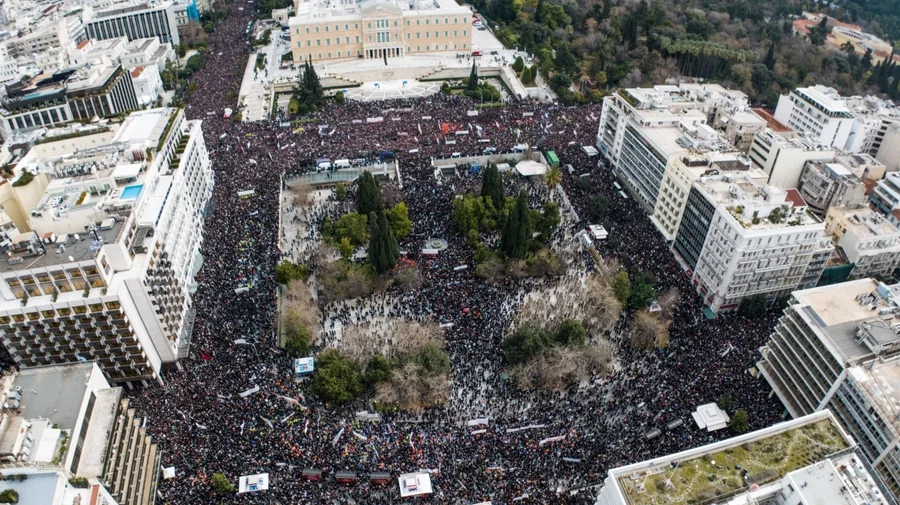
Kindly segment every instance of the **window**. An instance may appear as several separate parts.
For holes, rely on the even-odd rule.
[[[306,26],[305,31],[307,34],[311,32],[310,31],[309,27],[307,27]]]
[[[357,36],[355,38],[356,43],[359,43],[360,42],[360,38],[361,37]]]
[[[349,44],[350,42],[350,38],[348,37],[345,38],[345,43]]]
[[[315,32],[317,33],[319,32],[319,28],[317,25],[315,28]]]
[[[328,58],[331,58],[332,57],[332,53],[330,52],[328,52],[327,55]]]
[[[420,20],[418,19],[417,18],[416,23],[417,26],[420,25]]]
[[[317,39],[317,46],[321,46],[321,40],[319,39]]]
[[[349,30],[349,24],[345,24],[345,30]]]
[[[357,23],[354,24],[355,29],[358,29],[359,28],[359,24]]]
[[[411,25],[411,21],[409,20],[408,19],[406,25],[409,26]]]
[[[454,30],[454,37],[457,37],[458,35],[458,31],[456,30]]]
[[[326,45],[330,46],[330,40],[332,39],[328,38],[326,40]]]
[[[325,27],[325,31],[328,32],[329,32],[329,26],[326,25]]]
[[[335,25],[335,31],[339,31],[339,25]]]
[[[419,39],[421,34],[422,33],[417,32],[416,35],[417,37],[415,38]]]
[[[445,24],[449,24],[449,18],[445,18]]]
[[[427,39],[428,38],[430,37],[430,32],[426,32],[425,34]]]
[[[309,47],[313,44],[310,43],[313,41],[309,40],[307,42],[307,47]]]
[[[430,23],[430,19],[426,19],[426,25],[429,25]]]
[[[372,27],[372,25],[370,21],[368,24],[368,28],[371,29]]]
[[[443,36],[447,37],[449,36],[449,32],[447,31],[445,31],[445,35]]]
[[[467,36],[467,30],[463,30],[463,35],[464,37]],[[465,44],[464,47],[465,49]]]
[[[411,37],[411,34],[409,33],[406,34],[407,36],[408,41]]]

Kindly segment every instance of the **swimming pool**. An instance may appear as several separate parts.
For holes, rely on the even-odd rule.
[[[143,188],[143,184],[137,184],[139,185],[134,185],[124,188],[119,199],[124,200],[129,200],[138,198],[141,193]]]

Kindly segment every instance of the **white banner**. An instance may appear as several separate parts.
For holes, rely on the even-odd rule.
[[[471,420],[467,422],[467,426],[474,426],[485,425],[489,423],[489,418],[477,418]]]
[[[342,435],[345,429],[345,427],[342,427],[338,433],[334,438],[332,441],[332,445],[334,446]]]
[[[458,271],[465,270],[468,268],[468,265],[460,265],[455,267],[454,266],[454,271]]]
[[[546,425],[542,424],[538,424],[536,425],[529,425],[524,427],[516,428],[511,428],[506,430],[507,433],[513,433],[521,431],[524,431],[532,429],[538,429],[546,427]]]
[[[485,429],[479,429],[481,430],[476,430],[471,432],[472,435],[483,434],[487,432],[487,430]]]
[[[421,120],[431,120],[432,118],[432,116],[422,116]]]
[[[378,117],[367,118],[366,121],[368,123],[380,123],[384,121],[384,118],[380,116]]]
[[[539,446],[542,446],[548,443],[565,440],[564,439],[566,438],[566,435],[552,437],[544,439],[539,442]]]
[[[259,386],[254,387],[240,393],[239,394],[240,397],[247,397],[261,390]]]
[[[470,110],[468,111],[467,112],[467,116],[478,116],[478,114],[479,114],[477,110]]]

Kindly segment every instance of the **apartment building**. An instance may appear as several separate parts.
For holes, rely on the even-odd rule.
[[[809,212],[798,191],[760,185],[747,175],[719,175],[701,178],[693,184],[673,247],[676,256],[689,270],[693,284],[712,311],[736,309],[744,298],[759,295],[770,297],[785,296],[797,289],[815,286],[833,250],[820,219]]]
[[[131,77],[133,82],[139,105],[144,106],[153,104],[159,97],[163,91],[163,85],[159,71],[156,66],[150,66],[148,67],[137,67],[131,70]]]
[[[94,119],[116,116],[139,108],[130,72],[120,66],[89,66],[57,72],[49,77],[27,78],[4,86],[0,92],[0,136],[6,139],[13,133],[41,128],[54,127],[76,120],[90,121]]]
[[[28,210],[31,231],[15,238],[9,252],[0,255],[4,269],[0,277],[0,338],[20,367],[95,360],[111,382],[164,381],[164,372],[175,365],[188,351],[194,316],[192,293],[203,237],[202,214],[212,192],[213,176],[199,121],[186,121],[181,109],[153,109],[130,114],[109,144],[44,158],[25,168],[50,179],[38,203]]]
[[[791,415],[795,418],[828,408],[858,444],[862,453],[888,486],[889,493],[896,497],[900,491],[900,454],[896,449],[900,440],[900,425],[894,393],[900,386],[900,363],[897,358],[900,345],[898,334],[900,307],[897,303],[898,285],[889,286],[870,279],[862,279],[795,292],[769,340],[761,350],[762,355],[757,367]]]
[[[759,168],[769,175],[768,184],[785,188],[797,188],[800,184],[800,177],[806,162],[812,160],[831,161],[836,154],[835,150],[813,142],[790,132],[777,132],[768,127],[764,130],[756,134],[753,139],[748,154],[754,167]]]
[[[125,52],[121,57],[121,64],[127,68],[146,67],[155,66],[161,73],[165,68],[167,61],[177,61],[177,56],[171,44],[165,43],[160,43],[158,38],[152,38],[136,39],[129,42]]]
[[[160,468],[160,451],[124,397],[122,387],[110,387],[96,363],[82,363],[31,368],[3,378],[4,402],[0,411],[0,470],[6,478],[0,482],[0,490],[13,489],[19,493],[19,502],[50,505],[93,504],[124,505],[150,505],[154,503]],[[27,480],[9,479],[13,475],[25,475]],[[79,482],[70,479],[76,478],[85,479]]]
[[[118,37],[104,40],[86,40],[81,42],[70,51],[70,61],[73,66],[80,66],[84,64],[101,65],[110,65],[119,63],[128,46],[129,40],[125,37]]]
[[[833,415],[826,410],[718,442],[609,470],[595,505],[654,505],[663,503],[737,505],[858,505],[865,503],[872,505],[897,505],[893,497],[883,495],[886,488],[862,458],[854,440],[843,430]]]
[[[900,123],[884,124],[884,131],[882,138],[882,142],[877,151],[873,154],[876,159],[886,165],[890,171],[900,171]]]
[[[367,0],[361,3],[348,0],[333,2],[319,0],[310,2],[296,2],[295,15],[288,20],[294,64],[300,64],[309,58],[318,61],[348,58],[381,59],[401,58],[406,55],[447,51],[468,52],[472,50],[473,13],[470,8],[462,6],[451,0],[443,0],[402,2],[398,0]]]
[[[749,159],[730,148],[725,152],[717,150],[705,152],[695,149],[689,155],[670,157],[664,173],[660,191],[650,219],[667,241],[674,240],[681,222],[692,184],[702,177],[730,173],[745,174],[759,184],[765,184],[768,176],[760,170],[752,168]]]
[[[816,143],[841,150],[845,150],[855,122],[855,116],[846,105],[836,90],[822,85],[818,85],[810,87],[797,88],[788,94],[780,96],[774,115],[775,119],[797,132],[809,135]]]
[[[886,214],[891,214],[893,210],[900,208],[900,173],[896,172],[888,172],[883,179],[879,181],[870,195],[870,200],[873,205]]]
[[[169,43],[175,46],[180,44],[178,25],[175,14],[176,6],[170,1],[155,3],[140,2],[124,4],[117,4],[108,8],[95,10],[90,6],[84,7],[83,20],[87,37],[92,39],[103,40],[125,36],[130,41],[143,38],[156,37],[162,43]]]
[[[756,134],[765,130],[767,122],[751,111],[741,111],[721,119],[722,126],[713,125],[718,129],[724,130],[726,140],[733,145],[741,152],[745,154],[749,152],[751,145]]]
[[[866,188],[862,181],[844,165],[836,162],[814,161],[807,161],[801,173],[799,191],[811,210],[820,216],[825,215],[829,208],[835,206],[842,206],[854,208],[863,206],[867,204]]]
[[[833,207],[829,209],[826,218],[826,233],[832,236],[833,243],[842,248],[847,258],[855,266],[850,276],[854,278],[873,277],[889,277],[900,264],[900,229],[889,221],[885,215],[866,206],[861,208]]]

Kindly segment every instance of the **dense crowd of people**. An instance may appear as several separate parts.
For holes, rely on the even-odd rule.
[[[772,318],[748,321],[734,314],[707,321],[701,314],[702,305],[659,234],[633,200],[618,197],[610,170],[580,148],[593,143],[600,112],[598,105],[575,108],[521,101],[496,109],[475,110],[469,99],[445,95],[393,102],[328,104],[304,130],[272,121],[237,123],[223,116],[227,93],[239,82],[250,51],[245,32],[254,15],[254,2],[237,0],[209,38],[209,49],[186,110],[189,119],[201,119],[216,178],[210,213],[206,214],[203,270],[199,273],[192,350],[182,369],[165,374],[166,387],[133,392],[133,405],[148,418],[147,428],[162,449],[162,466],[175,466],[177,476],[160,484],[160,504],[199,505],[229,501],[217,496],[210,477],[219,472],[235,482],[240,475],[269,473],[270,490],[241,496],[244,503],[320,504],[400,502],[396,481],[382,486],[366,482],[367,472],[384,471],[393,475],[425,469],[432,473],[433,502],[509,504],[516,498],[539,504],[591,503],[609,468],[723,439],[731,433],[697,430],[689,412],[726,394],[750,413],[750,424],[755,430],[779,420],[783,410],[769,395],[768,387],[748,373],[773,324]],[[289,359],[276,345],[276,262],[295,255],[300,239],[280,240],[280,197],[284,173],[315,167],[315,159],[373,159],[388,151],[398,158],[403,193],[414,228],[401,247],[422,272],[423,286],[408,294],[387,293],[323,308],[321,332],[333,330],[335,321],[355,323],[377,316],[440,322],[453,369],[449,405],[416,415],[388,412],[377,422],[357,421],[355,413],[371,404],[325,405],[292,380]],[[589,200],[600,193],[611,201],[603,223],[612,239],[599,245],[601,255],[617,257],[627,269],[649,273],[658,287],[676,287],[683,293],[670,330],[670,346],[661,351],[634,351],[614,332],[612,337],[620,346],[620,365],[613,375],[561,394],[518,390],[504,379],[501,343],[522,292],[551,280],[509,280],[491,285],[474,275],[474,252],[453,224],[452,201],[454,195],[477,186],[479,175],[465,172],[437,178],[431,157],[478,154],[489,146],[506,153],[523,144],[554,150],[574,171],[563,170],[562,186],[581,220],[565,222],[559,236],[567,237],[587,224]],[[433,256],[420,254],[428,238],[446,239],[448,248]],[[340,469],[359,472],[360,482],[344,485],[329,478]],[[328,478],[318,483],[302,479],[302,469],[321,468]],[[488,417],[483,433],[473,434],[466,420]],[[586,254],[568,268],[582,271],[592,267]],[[644,435],[655,427],[664,433],[649,441]],[[685,425],[669,431],[666,424],[679,418]],[[255,197],[237,198],[238,191],[255,190]],[[560,436],[565,439],[541,445],[539,440]],[[312,221],[324,219],[328,212],[318,211]],[[244,396],[238,394],[258,386],[260,391]],[[509,432],[532,424],[538,428]]]

